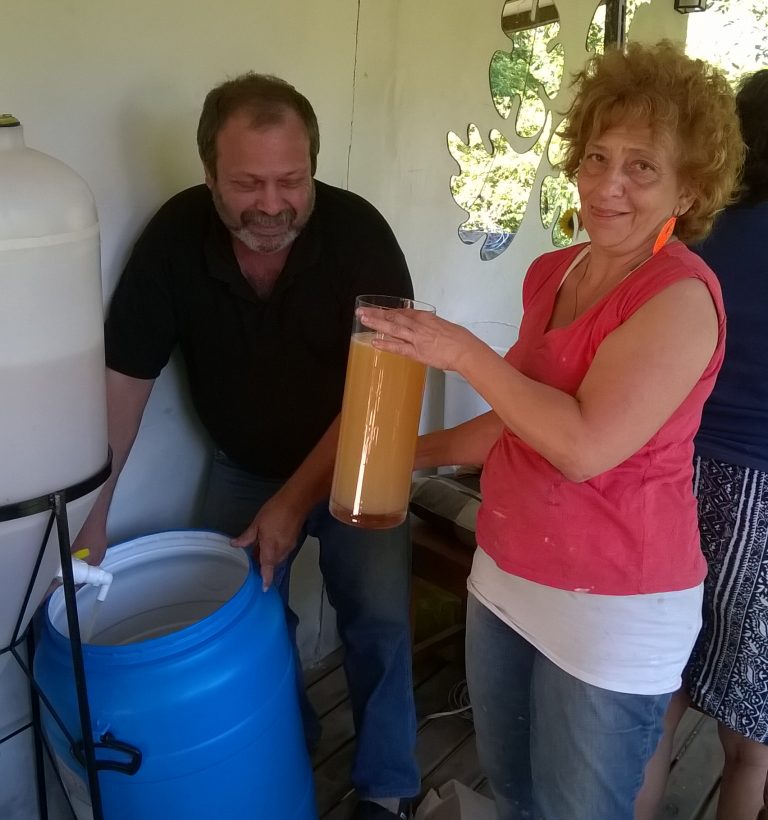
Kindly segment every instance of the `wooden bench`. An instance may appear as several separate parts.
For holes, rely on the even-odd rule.
[[[455,596],[461,603],[461,617],[460,622],[439,632],[431,637],[416,644],[413,650],[415,655],[453,641],[460,637],[464,631],[464,616],[466,611],[467,591],[466,585],[472,563],[473,551],[455,536],[411,514],[410,519],[412,546],[412,575]]]

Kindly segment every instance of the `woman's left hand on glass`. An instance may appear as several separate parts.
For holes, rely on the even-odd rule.
[[[383,338],[375,338],[371,345],[381,350],[406,356],[432,367],[444,370],[462,372],[473,351],[483,348],[490,350],[484,343],[464,327],[423,311],[413,310],[385,310],[366,308],[358,310],[358,317],[363,325],[382,334]]]

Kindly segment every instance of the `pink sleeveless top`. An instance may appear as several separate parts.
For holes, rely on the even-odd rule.
[[[570,482],[551,464],[506,428],[491,450],[482,473],[483,502],[477,520],[477,543],[507,572],[550,587],[602,594],[623,595],[670,591],[695,587],[706,575],[706,564],[700,549],[695,500],[692,491],[693,438],[700,423],[702,407],[712,389],[724,355],[725,319],[720,288],[712,271],[680,242],[673,242],[644,264],[571,324],[546,332],[562,276],[583,245],[543,255],[531,265],[523,286],[523,315],[518,342],[507,352],[506,360],[528,377],[575,395],[602,341],[653,296],[675,282],[692,276],[706,283],[716,307],[719,329],[717,347],[699,382],[663,426],[638,452],[611,470],[582,483]]]

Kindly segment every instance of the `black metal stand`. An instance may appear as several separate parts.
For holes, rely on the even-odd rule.
[[[111,474],[111,451],[107,462],[95,475],[71,487],[32,499],[0,507],[0,523],[45,512],[50,513],[33,571],[9,646],[0,650],[0,655],[10,652],[29,681],[31,690],[31,721],[0,740],[1,744],[30,728],[34,731],[39,816],[41,820],[48,819],[43,748],[53,762],[53,756],[43,734],[40,713],[40,700],[43,702],[73,748],[82,746],[83,763],[86,773],[94,820],[103,820],[103,815],[87,691],[76,599],[76,593],[70,554],[71,545],[66,505],[88,494],[102,485]],[[62,570],[63,586],[82,738],[80,742],[74,739],[34,679],[32,671],[34,648],[34,636],[31,622],[23,631],[22,627],[44,555],[54,524],[57,531]],[[26,640],[28,656],[26,663],[18,650]],[[55,764],[57,777],[72,810],[72,805]]]

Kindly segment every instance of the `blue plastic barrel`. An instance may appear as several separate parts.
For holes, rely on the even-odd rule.
[[[295,681],[294,662],[280,599],[274,588],[264,594],[259,576],[242,550],[233,549],[223,535],[198,531],[178,531],[148,536],[111,548],[102,566],[115,576],[105,602],[96,604],[97,588],[84,587],[77,593],[89,701],[105,819],[113,820],[163,820],[172,816],[193,820],[228,818],[268,818],[272,820],[313,820],[316,816],[312,773],[304,738]],[[34,663],[36,680],[73,738],[81,739],[63,595],[60,589],[50,599]],[[56,721],[44,709],[43,724],[71,800],[80,820],[91,816],[85,771]]]

